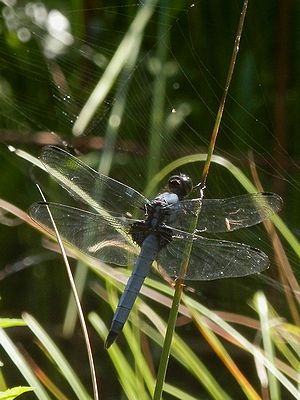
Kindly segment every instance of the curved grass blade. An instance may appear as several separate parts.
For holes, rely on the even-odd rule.
[[[24,313],[23,318],[27,325],[33,333],[38,339],[51,357],[53,361],[57,366],[62,375],[66,380],[69,384],[78,399],[86,400],[91,399],[84,386],[80,381],[78,377],[73,369],[65,357],[50,337],[41,326],[30,314]]]
[[[266,356],[270,362],[274,364],[275,352],[271,336],[271,323],[269,315],[267,300],[262,292],[258,292],[254,297],[254,304],[257,311],[260,319],[261,331],[263,343],[264,348]],[[279,386],[279,382],[275,376],[268,369],[268,384],[270,391],[270,398],[280,400],[281,398],[280,390]]]
[[[137,400],[144,398],[147,400],[151,398],[150,396],[146,395],[146,392],[142,393],[147,397],[142,397],[140,392],[137,389],[135,373],[127,359],[121,351],[116,343],[108,350],[108,354],[109,354],[116,369],[123,389],[128,399]],[[104,341],[107,336],[108,331],[103,321],[95,312],[89,314],[89,319],[94,328],[99,335],[102,339]]]
[[[38,399],[43,400],[50,400],[49,396],[32,371],[31,367],[30,367],[25,359],[18,349],[11,340],[4,330],[5,329],[0,329],[0,343],[4,350],[5,350],[9,357],[16,366],[30,386],[34,388],[34,392]]]
[[[180,364],[184,366],[189,373],[203,386],[204,386],[211,398],[219,400],[230,400],[231,398],[219,384],[214,376],[186,343],[175,333],[174,333],[173,337],[171,354]],[[149,307],[145,304],[142,303],[140,310],[147,316],[151,323],[155,325],[156,329],[146,323],[143,324],[141,328],[145,334],[146,334],[155,342],[160,345],[162,345],[162,338],[167,326],[162,319]]]
[[[9,389],[8,389],[3,392],[1,392],[0,396],[0,400],[13,400],[18,397],[22,395],[24,393],[31,391],[35,390],[34,389],[29,387],[24,387],[18,386],[20,387],[16,387]]]
[[[299,391],[297,389],[276,366],[266,357],[264,355],[261,350],[250,342],[235,329],[219,316],[191,298],[184,296],[183,300],[186,306],[188,307],[195,322],[201,324],[201,319],[203,315],[218,325],[232,337],[235,341],[237,343],[266,367],[275,378],[297,399],[299,395]]]

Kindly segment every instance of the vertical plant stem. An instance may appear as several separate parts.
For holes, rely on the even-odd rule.
[[[67,306],[65,314],[65,318],[63,324],[63,334],[64,338],[70,338],[74,331],[77,319],[78,313],[74,296],[71,290],[69,297]],[[75,284],[79,298],[82,299],[83,292],[85,287],[88,272],[88,268],[83,262],[77,261],[76,268],[74,278]]]
[[[49,206],[47,206],[48,211],[51,222],[52,223],[56,238],[60,248],[61,252],[66,268],[67,273],[71,288],[75,301],[78,313],[83,335],[85,341],[87,352],[90,368],[94,399],[95,400],[99,400],[99,395],[98,390],[96,373],[95,366],[93,358],[91,346],[88,333],[87,327],[77,291],[75,283],[65,250],[60,236],[51,212]],[[42,192],[38,186],[38,188],[44,201],[47,202]]]
[[[201,183],[201,188],[204,189],[205,187],[207,178],[216,141],[220,126],[221,121],[223,114],[227,97],[232,79],[237,57],[239,51],[240,41],[243,29],[246,14],[248,5],[248,0],[245,0],[243,4],[242,10],[239,22],[232,54],[228,72],[225,86],[217,114],[211,138],[208,150],[207,158],[203,169]]]
[[[154,400],[158,400],[161,399],[163,388],[163,384],[165,379],[171,348],[172,339],[175,328],[176,321],[183,288],[183,281],[188,267],[190,254],[192,250],[192,242],[189,242],[186,247],[182,265],[178,280],[176,282],[175,290],[165,339],[162,351],[154,396]],[[248,0],[244,0],[243,6],[239,22],[232,55],[228,71],[225,87],[219,107],[209,146],[207,156],[203,170],[200,188],[200,195],[199,208],[194,221],[193,226],[191,226],[191,232],[194,232],[196,228],[204,190],[218,133],[228,93],[232,78],[240,43],[241,36],[243,29],[246,12],[247,10]]]
[[[161,356],[160,358],[160,362],[157,376],[157,380],[153,400],[157,400],[161,399],[162,392],[166,374],[168,362],[169,361],[170,351],[171,346],[176,323],[181,296],[181,290],[175,290],[172,305],[169,316],[165,338]],[[181,283],[180,285],[181,289],[182,287]]]

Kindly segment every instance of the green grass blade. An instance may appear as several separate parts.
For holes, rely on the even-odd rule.
[[[197,397],[197,398],[193,396],[174,386],[167,383],[164,383],[164,391],[167,393],[180,400],[199,400],[199,397]]]
[[[159,400],[161,397],[163,389],[163,385],[165,380],[167,368],[168,363],[171,350],[172,339],[173,339],[178,312],[178,310],[180,303],[181,295],[181,291],[175,291],[171,309],[170,311],[164,343],[161,354],[155,389],[153,400]]]
[[[225,392],[211,373],[188,345],[175,333],[174,334],[172,344],[171,354],[178,362],[184,366],[189,373],[197,379],[199,383],[205,387],[211,398],[221,400],[221,399],[230,400],[230,396]],[[156,327],[156,330],[148,324],[144,323],[141,328],[153,341],[162,346],[163,336],[166,329],[166,325],[162,319],[151,309],[143,303],[139,308]]]
[[[22,319],[12,318],[0,318],[0,326],[1,328],[5,328],[21,326],[26,326],[26,324]]]
[[[0,396],[0,400],[12,400],[20,396],[24,393],[31,391],[33,391],[33,388],[27,387],[13,387],[15,388],[8,389],[4,392],[1,392]]]
[[[33,333],[37,337],[44,347],[48,352],[52,359],[59,369],[61,373],[69,384],[78,399],[84,400],[91,399],[84,386],[80,381],[78,377],[73,369],[68,362],[65,357],[56,345],[49,336],[38,323],[33,317],[26,313],[24,313],[23,318],[26,323]]]
[[[121,71],[126,64],[132,53],[139,44],[141,36],[147,24],[154,13],[156,5],[159,1],[155,0],[147,0],[141,4],[135,17],[115,53],[104,73],[82,109],[73,127],[73,132],[75,136],[81,135],[85,130],[95,113],[106,97],[116,80]]]
[[[139,336],[139,331],[138,333],[133,329],[131,324],[127,323],[127,324],[124,328],[124,335],[128,344],[128,346],[131,350],[135,365],[136,374],[140,377],[139,380],[144,382],[147,388],[148,392],[152,394],[154,390],[155,382],[154,378],[151,372],[147,362],[141,350],[140,342],[137,338],[137,333]],[[137,310],[131,310],[136,312],[136,318],[137,322],[139,319],[138,315]],[[139,328],[139,323],[136,327]],[[137,305],[138,306],[139,302],[138,300]],[[134,318],[131,316],[131,320]],[[138,307],[133,307],[136,309]]]
[[[18,349],[10,339],[3,329],[0,329],[0,343],[3,348],[6,352],[12,361],[16,366],[30,386],[34,388],[34,392],[38,399],[43,400],[51,400],[47,393],[34,374],[31,368],[26,361],[23,356]]]
[[[195,322],[200,324],[202,316],[204,315],[218,325],[234,339],[242,347],[254,357],[269,370],[292,395],[296,398],[299,396],[299,392],[295,386],[284,376],[274,364],[263,355],[259,348],[251,343],[235,329],[225,321],[216,314],[209,310],[205,307],[199,303],[185,296],[184,297],[184,302],[189,308]]]
[[[275,356],[274,352],[274,348],[271,335],[271,323],[268,310],[267,300],[262,292],[259,292],[255,294],[253,302],[258,313],[260,321],[262,338],[266,357],[269,360],[274,364]],[[271,399],[276,399],[280,400],[281,398],[280,392],[279,383],[275,376],[268,370],[268,381]]]
[[[125,357],[116,343],[109,348],[108,353],[115,367],[119,377],[120,383],[128,399],[137,400],[142,398],[146,400],[148,399],[150,400],[150,396],[146,394],[146,392],[141,393],[137,385],[135,373],[130,364]],[[89,320],[94,328],[104,342],[107,335],[108,331],[105,325],[102,320],[95,312],[89,314]]]
[[[259,395],[254,389],[247,378],[241,371],[221,342],[211,328],[207,325],[207,321],[204,317],[202,318],[198,318],[198,328],[201,332],[204,337],[216,354],[221,360],[227,369],[234,377],[238,383],[241,389],[249,400],[260,400],[261,397]]]
[[[122,331],[129,345],[129,347],[133,353],[134,366],[133,368],[135,372],[134,376],[135,380],[134,384],[135,390],[139,393],[142,398],[147,398],[150,392],[152,395],[154,384],[153,379],[149,378],[149,371],[147,366],[142,360],[140,356],[140,351],[137,350],[140,349],[140,336],[138,330],[132,329],[132,325],[130,323],[126,323]],[[114,285],[108,285],[108,302],[114,311],[116,308],[118,303],[118,299],[116,290],[114,289]],[[138,316],[136,303],[130,313],[130,319],[138,322]],[[144,382],[148,388],[148,393],[145,389]],[[124,289],[122,286],[121,293]]]

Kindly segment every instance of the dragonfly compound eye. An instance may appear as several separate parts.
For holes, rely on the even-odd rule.
[[[193,184],[191,178],[187,175],[182,173],[178,175],[174,175],[170,177],[168,182],[169,190],[174,193],[175,193],[181,198],[185,197],[191,192],[193,188]]]

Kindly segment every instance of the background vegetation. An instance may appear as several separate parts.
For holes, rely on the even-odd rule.
[[[151,196],[166,183],[161,169],[180,157],[206,153],[227,73],[242,4],[238,1],[189,1],[99,2],[75,0],[67,2],[50,1],[34,2],[3,0],[0,4],[0,132],[1,150],[0,197],[23,210],[40,197],[33,182],[31,164],[7,149],[9,145],[37,156],[42,145],[52,143],[73,146],[91,166]],[[284,208],[280,215],[295,236],[284,240],[284,247],[297,279],[298,273],[297,237],[300,225],[299,200],[299,76],[300,45],[299,32],[300,4],[292,1],[261,1],[250,0],[236,68],[217,143],[216,154],[221,155],[241,169],[240,175],[252,179],[249,160],[253,159],[264,190],[278,192],[284,200]],[[25,311],[33,315],[61,348],[90,393],[89,370],[80,329],[66,329],[66,310],[70,289],[60,256],[42,247],[41,236],[32,227],[3,212],[0,226],[1,316],[17,318]],[[295,343],[286,336],[281,341],[292,346],[290,350],[277,350],[295,374],[299,365],[298,348],[299,334],[297,327],[299,320],[296,287],[290,287],[290,280],[283,280],[277,253],[275,258],[269,235],[261,226],[229,237],[259,247],[271,257],[271,268],[260,277],[197,283],[193,297],[208,308],[226,312],[223,319],[238,321],[239,331],[251,342],[260,342],[260,331],[251,323],[260,319],[249,303],[260,288],[273,308],[272,318],[282,317],[294,327],[285,333],[295,335]],[[180,396],[168,388],[166,398],[207,398],[268,398],[250,347],[245,351],[222,339],[224,345],[241,370],[236,375],[221,356],[217,355],[205,327],[195,314],[195,325],[182,316],[177,331],[181,339],[209,370],[197,370],[179,344],[170,362],[167,382],[186,391]],[[122,377],[122,368],[133,368],[137,355],[130,352],[124,339],[119,342],[122,352],[109,356],[103,349],[103,339],[91,328],[93,347],[103,398],[135,398],[125,382],[138,381],[149,395],[159,360],[161,340],[145,322],[143,331],[151,340],[141,337],[145,364],[149,370],[149,387],[140,371],[132,370],[132,376]],[[106,298],[113,306],[116,296],[114,274],[110,269],[107,275],[95,268],[89,272],[82,301],[85,314],[95,310],[108,326],[113,315]],[[28,328],[8,330],[14,343],[22,343],[22,353],[29,355],[70,399],[74,395],[56,366],[41,355]],[[214,163],[208,177],[206,196],[223,197],[244,193],[246,189],[237,180],[232,171]],[[0,358],[4,363],[3,373],[8,387],[27,384],[4,351]],[[70,204],[70,199],[51,182],[43,182],[48,198]],[[177,170],[189,173],[198,183],[204,163],[188,161]],[[146,303],[167,320],[168,311],[152,292]],[[246,375],[257,393],[247,392],[237,376]],[[286,399],[293,395],[281,382],[280,390],[269,393]],[[281,368],[292,381],[295,375],[281,364]],[[241,324],[242,316],[254,318],[250,324]],[[180,352],[190,363],[190,369],[180,361]],[[9,273],[21,269],[16,275]],[[25,322],[34,324],[28,317]]]

